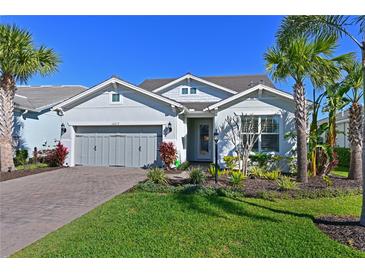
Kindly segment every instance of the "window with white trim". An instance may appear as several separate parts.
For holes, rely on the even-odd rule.
[[[110,95],[110,103],[114,104],[118,104],[122,102],[122,95],[119,93],[115,92],[111,92]]]
[[[181,87],[180,89],[180,93],[183,95],[187,95],[189,94],[193,95],[197,94],[197,88],[193,87]]]
[[[254,116],[253,121],[254,125],[253,127],[255,133],[259,134],[258,138],[256,142],[253,147],[253,152],[279,152],[280,148],[279,147],[279,117],[276,115],[267,115],[263,116]],[[242,120],[241,131],[243,134],[243,142],[245,143],[246,134],[245,136],[244,133],[247,133],[247,130],[252,118],[248,115],[243,122]],[[258,133],[261,132],[261,134]]]

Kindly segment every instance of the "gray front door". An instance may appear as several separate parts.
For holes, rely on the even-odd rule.
[[[197,124],[198,144],[197,159],[202,160],[210,160],[211,158],[211,132],[210,123],[205,121],[204,122],[200,122]]]
[[[158,164],[159,160],[158,150],[157,152],[158,143],[161,137],[158,134],[159,128],[156,133],[111,133],[107,134],[103,133],[76,133],[75,140],[75,165],[100,166],[113,166],[136,167],[140,167]],[[98,132],[102,130],[94,130]]]

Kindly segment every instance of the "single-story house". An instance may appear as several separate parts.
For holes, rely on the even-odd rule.
[[[285,156],[294,145],[284,138],[285,133],[294,130],[294,112],[295,108],[293,96],[276,88],[266,75],[253,75],[198,77],[188,73],[178,78],[168,79],[147,79],[137,86],[114,76],[56,105],[52,109],[61,117],[61,121],[66,127],[66,131],[61,138],[61,142],[70,149],[67,161],[68,165],[143,167],[161,163],[159,156],[159,145],[163,140],[175,143],[180,161],[213,162],[215,156],[213,133],[219,129],[218,160],[222,166],[224,156],[233,154],[233,144],[228,140],[224,129],[226,117],[242,113],[256,116],[258,122],[265,118],[272,126],[260,135],[255,150],[265,152],[274,152]]]
[[[336,128],[337,132],[336,137],[336,146],[345,148],[349,148],[350,144],[348,138],[349,118],[349,110],[343,110],[345,111],[338,112],[336,115]],[[319,124],[328,123],[328,117],[327,117],[318,121]],[[325,141],[326,136],[322,136]]]
[[[13,135],[16,147],[19,149],[27,149],[30,157],[35,146],[39,150],[53,147],[60,138],[60,131],[62,120],[60,116],[55,112],[51,110],[52,107],[69,98],[78,94],[86,89],[86,87],[77,85],[71,86],[18,86],[14,98],[14,131]]]

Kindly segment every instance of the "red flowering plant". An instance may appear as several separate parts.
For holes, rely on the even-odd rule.
[[[68,154],[69,153],[67,147],[66,147],[60,142],[58,142],[55,149],[49,150],[47,153],[45,161],[49,166],[54,167],[62,167]]]
[[[160,151],[160,156],[165,165],[166,168],[169,169],[173,163],[177,158],[177,152],[175,147],[173,143],[171,142],[162,142],[160,145],[159,149]]]

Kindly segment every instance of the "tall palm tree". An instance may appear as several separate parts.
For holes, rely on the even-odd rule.
[[[350,143],[351,151],[351,156],[349,174],[349,179],[358,180],[360,181],[362,178],[362,159],[361,155],[362,145],[362,107],[359,102],[363,96],[362,83],[363,79],[361,63],[360,65],[358,62],[354,62],[345,68],[348,73],[344,81],[344,85],[352,92],[349,96],[347,93],[347,98],[351,105],[349,109],[349,118],[348,139]]]
[[[16,26],[6,25],[0,25],[0,165],[1,171],[14,170],[13,155],[13,143],[12,136],[14,121],[14,99],[16,88],[16,82],[25,83],[34,75],[38,73],[43,76],[56,71],[58,63],[60,62],[58,57],[53,50],[44,46],[36,47],[29,32],[21,29]]]
[[[295,116],[297,136],[297,168],[298,166],[297,180],[304,183],[308,182],[307,169],[307,135],[306,131],[307,117],[307,112],[304,81],[306,78],[310,78],[314,85],[318,87],[323,86],[325,79],[337,79],[340,75],[340,70],[336,63],[341,62],[350,58],[349,54],[344,55],[331,59],[334,50],[337,44],[337,39],[333,36],[321,37],[311,41],[304,37],[299,37],[291,40],[284,44],[280,43],[268,50],[265,55],[266,65],[267,69],[275,80],[282,80],[291,77],[294,81],[294,98],[296,107]]]
[[[329,16],[289,16],[284,19],[278,34],[278,40],[284,43],[296,36],[307,35],[307,36],[328,35],[345,36],[351,39],[356,46],[360,49],[362,59],[363,89],[365,91],[365,15],[357,16],[356,17],[331,15]],[[363,165],[363,192],[362,211],[360,219],[360,224],[365,226],[365,165]],[[359,27],[359,36],[363,36],[359,39],[356,34],[350,32],[352,31],[348,28],[355,25]],[[362,138],[362,157],[364,163],[365,161],[365,138]],[[365,136],[365,115],[363,115],[363,136]],[[365,107],[365,92],[363,98],[363,104]]]

